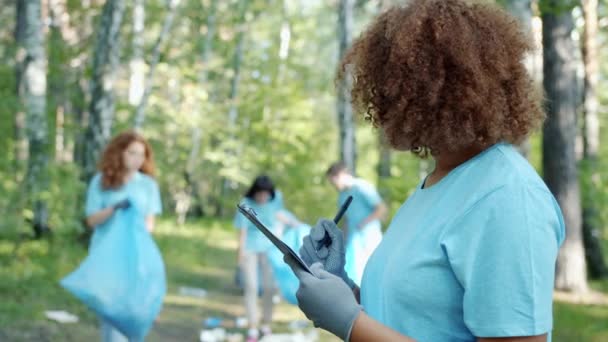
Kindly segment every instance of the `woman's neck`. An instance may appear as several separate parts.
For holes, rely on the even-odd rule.
[[[137,171],[138,170],[133,170],[135,171],[127,171],[127,172],[124,177],[124,183],[126,183],[130,181]]]

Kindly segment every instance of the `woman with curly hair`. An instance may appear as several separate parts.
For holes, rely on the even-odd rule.
[[[413,0],[406,6],[393,7],[378,17],[355,42],[342,61],[339,77],[353,77],[352,102],[375,125],[384,131],[392,147],[433,158],[436,166],[396,213],[381,243],[371,257],[364,272],[361,289],[344,273],[344,245],[342,233],[332,221],[321,220],[305,239],[300,253],[305,261],[311,264],[314,275],[308,274],[287,258],[300,280],[298,295],[299,306],[314,323],[345,340],[356,341],[549,341],[552,327],[552,293],[557,252],[564,238],[563,218],[556,201],[538,174],[513,146],[524,140],[543,121],[543,114],[523,62],[526,53],[532,50],[531,42],[511,16],[492,5],[471,3],[464,0]],[[329,247],[319,243],[326,233],[333,239]]]
[[[161,202],[159,188],[154,178],[154,165],[152,151],[146,140],[135,132],[124,132],[112,139],[106,148],[99,164],[99,173],[95,175],[89,184],[86,201],[86,224],[94,230],[90,245],[90,251],[99,243],[108,232],[110,227],[116,224],[114,214],[119,210],[132,206],[136,207],[138,212],[145,216],[146,229],[151,233],[154,228],[155,216],[161,213]],[[101,331],[103,342],[127,341],[125,337],[109,323],[102,320]]]

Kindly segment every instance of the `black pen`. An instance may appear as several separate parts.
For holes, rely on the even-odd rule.
[[[348,197],[341,207],[336,215],[333,220],[336,225],[337,225],[347,210],[351,203],[353,199],[352,195]],[[327,231],[325,231],[325,234],[323,238],[319,243],[317,250],[323,247],[323,246],[328,247],[331,245],[332,241]]]

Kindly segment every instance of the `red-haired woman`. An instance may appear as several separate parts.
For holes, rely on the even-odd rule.
[[[159,188],[154,178],[154,166],[151,148],[144,138],[133,132],[124,132],[112,139],[105,150],[99,165],[100,172],[93,177],[88,188],[86,203],[86,224],[94,230],[89,250],[93,250],[109,229],[115,219],[114,213],[118,210],[133,206],[145,216],[146,228],[151,232],[154,228],[154,217],[161,213],[161,204]],[[103,342],[127,341],[125,337],[109,323],[102,320],[101,331]]]

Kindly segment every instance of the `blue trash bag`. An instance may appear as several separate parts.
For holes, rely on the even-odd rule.
[[[291,269],[283,260],[283,255],[277,248],[273,246],[268,255],[279,290],[284,299],[291,304],[297,305],[296,293],[299,286],[299,281]],[[284,243],[285,243],[297,253],[299,253],[299,250],[303,243],[303,238],[310,233],[311,227],[306,224],[301,224],[301,225],[291,228],[285,230],[281,238]]]
[[[60,284],[80,300],[104,320],[111,324],[132,341],[143,341],[153,324],[161,309],[166,290],[166,279],[164,263],[157,245],[146,230],[143,215],[138,214],[137,209],[131,207],[127,209],[117,211],[109,226],[103,228],[108,230],[89,252],[89,254],[76,270],[61,280]]]

